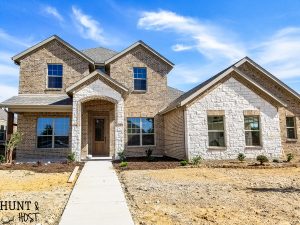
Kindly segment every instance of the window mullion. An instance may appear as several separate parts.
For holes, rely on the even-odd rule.
[[[53,129],[52,134],[52,148],[54,148],[54,132],[55,128],[54,125],[55,127],[54,123],[55,125],[54,118],[52,118],[52,125]]]
[[[142,118],[140,118],[140,146],[142,146]]]

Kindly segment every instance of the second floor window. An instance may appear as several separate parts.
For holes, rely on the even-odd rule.
[[[48,88],[62,88],[62,82],[63,70],[63,66],[60,64],[48,64]]]
[[[296,139],[296,134],[295,123],[296,125],[295,121],[295,117],[286,117],[286,121],[287,137],[289,139]]]
[[[141,91],[146,91],[147,89],[147,72],[146,68],[141,68],[135,67],[133,68],[134,84],[134,90]]]

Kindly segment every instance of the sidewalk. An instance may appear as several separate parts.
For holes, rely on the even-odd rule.
[[[59,224],[62,225],[81,225],[85,224],[90,225],[134,225],[133,221],[131,217],[121,185],[114,170],[113,170],[111,161],[88,161],[85,165],[79,177],[68,202]]]

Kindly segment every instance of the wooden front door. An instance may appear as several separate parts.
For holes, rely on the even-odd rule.
[[[94,132],[93,139],[93,148],[92,152],[93,156],[107,156],[107,152],[106,137],[107,136],[106,132],[106,125],[105,127],[106,119],[104,118],[93,118],[93,134]]]

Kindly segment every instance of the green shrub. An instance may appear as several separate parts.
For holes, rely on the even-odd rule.
[[[75,153],[73,152],[69,154],[68,154],[67,158],[69,162],[74,162],[76,160]]]
[[[5,156],[1,155],[0,156],[0,164],[5,162]]]
[[[122,167],[127,167],[128,166],[128,162],[124,162],[124,161],[120,163],[119,166]]]
[[[295,156],[291,153],[289,153],[285,156],[287,156],[287,161],[290,162],[294,157]]]
[[[258,155],[256,159],[256,160],[260,162],[261,165],[264,165],[262,164],[269,161],[267,157],[263,155]]]
[[[189,163],[185,160],[181,160],[183,161],[180,161],[180,165],[183,166],[185,166]]]
[[[273,162],[276,163],[280,163],[279,159],[273,159]]]
[[[202,159],[202,157],[200,156],[195,156],[197,157],[193,157],[191,161],[192,164],[195,165],[199,165],[201,163]]]
[[[126,156],[124,150],[120,152],[118,152],[118,156],[122,163],[123,162],[126,160]]]
[[[246,157],[243,153],[239,153],[237,159],[242,162],[244,161]]]

